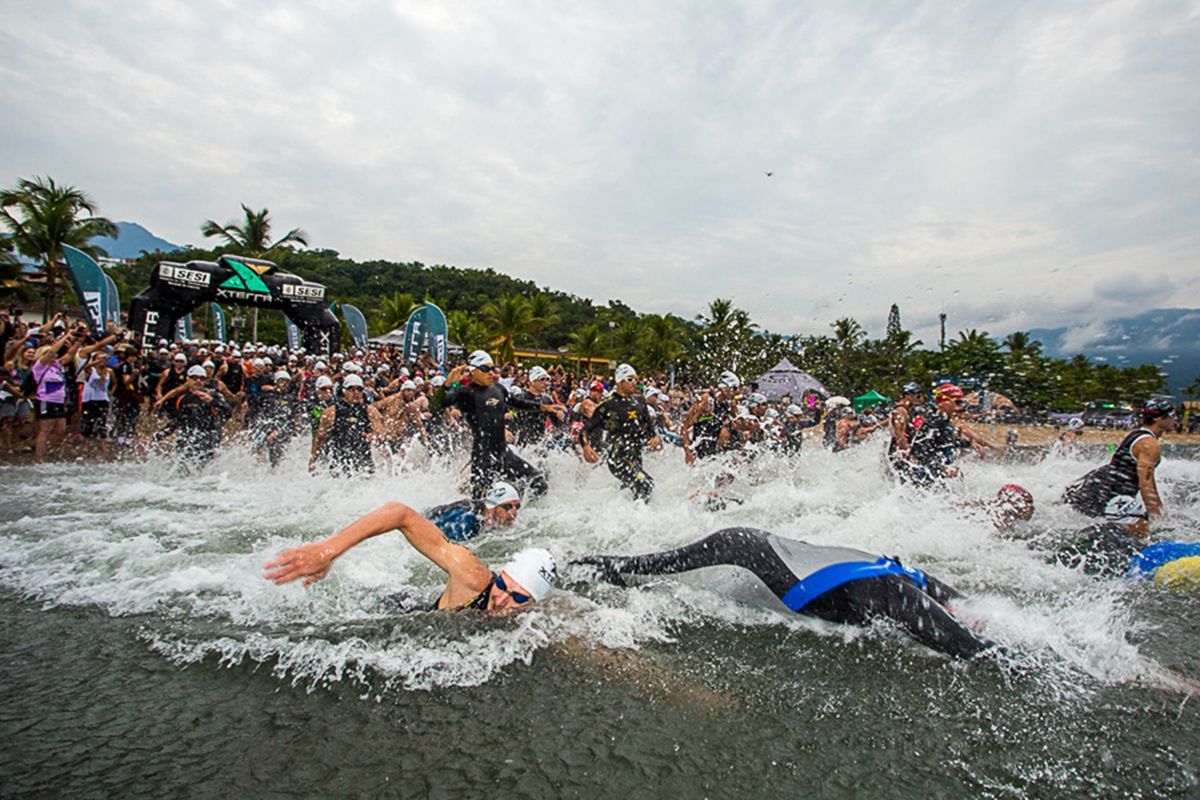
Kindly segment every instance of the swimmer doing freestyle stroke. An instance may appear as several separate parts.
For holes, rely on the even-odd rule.
[[[555,563],[550,553],[540,548],[528,548],[515,553],[498,573],[488,568],[480,558],[463,545],[452,541],[431,521],[403,503],[391,502],[369,513],[338,533],[323,540],[287,550],[264,567],[266,579],[281,584],[302,579],[307,586],[325,577],[335,560],[351,548],[369,538],[398,529],[415,549],[447,573],[446,585],[435,606],[437,610],[477,609],[493,613],[504,613],[529,605],[547,596],[556,579]]]

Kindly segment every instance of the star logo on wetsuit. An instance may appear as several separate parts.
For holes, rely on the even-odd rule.
[[[628,413],[628,418],[635,420],[638,418],[637,411],[635,410],[629,410]]]

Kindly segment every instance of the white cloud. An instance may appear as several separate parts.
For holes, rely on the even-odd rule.
[[[847,314],[878,333],[893,301],[920,338],[932,343],[943,308],[952,331],[973,327],[997,333],[1133,313],[1160,303],[1200,305],[1196,208],[1200,206],[1200,40],[1184,8],[1151,2],[797,6],[768,2],[705,9],[666,2],[591,5],[466,3],[154,2],[128,8],[81,1],[8,6],[0,39],[0,106],[16,124],[0,132],[1,181],[42,173],[87,188],[112,217],[136,220],[168,240],[198,242],[200,221],[235,217],[240,203],[269,208],[280,226],[304,226],[314,242],[356,257],[486,266],[599,300],[619,298],[642,310],[693,316],[713,297],[730,297],[771,330],[817,332]]]

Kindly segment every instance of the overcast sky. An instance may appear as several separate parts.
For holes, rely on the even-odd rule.
[[[620,299],[640,311],[695,316],[715,297],[731,298],[765,328],[782,333],[827,333],[833,319],[849,315],[880,337],[890,304],[899,303],[904,324],[932,346],[943,309],[951,332],[974,327],[996,335],[1137,313],[1153,307],[1200,307],[1200,2],[695,2],[288,2],[0,0],[0,183],[41,174],[86,189],[108,218],[135,221],[174,243],[202,243],[201,222],[237,220],[241,203],[271,210],[279,233],[303,226],[312,242],[350,257],[485,267],[597,300]]]

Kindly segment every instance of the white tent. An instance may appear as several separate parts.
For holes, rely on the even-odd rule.
[[[387,345],[402,346],[404,342],[404,327],[399,327],[379,336],[374,337],[369,340],[372,343],[380,345]]]
[[[756,379],[760,390],[771,402],[778,402],[783,396],[788,395],[798,402],[806,391],[815,391],[823,397],[829,397],[829,392],[817,379],[791,364],[789,360],[785,358],[777,365]]]
[[[404,343],[405,327],[399,327],[379,336],[368,339],[371,343],[383,346],[388,345],[402,347]],[[448,341],[447,348],[448,355],[460,355],[465,352],[465,348],[461,345]]]

